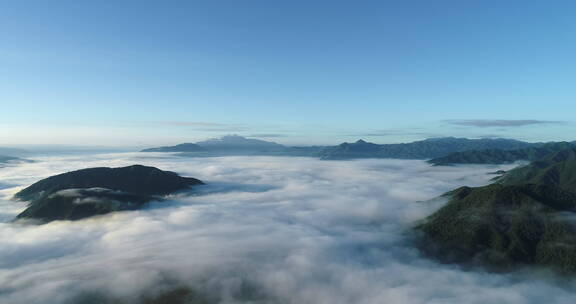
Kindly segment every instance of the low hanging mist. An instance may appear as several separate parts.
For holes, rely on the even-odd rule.
[[[513,166],[433,167],[423,161],[389,160],[323,161],[311,158],[281,157],[228,157],[186,158],[157,153],[141,154],[120,154],[35,158],[36,162],[9,166],[0,170],[0,303],[75,303],[84,297],[117,299],[123,303],[137,303],[142,294],[162,293],[175,286],[189,289],[222,303],[435,303],[573,303],[575,282],[565,280],[560,284],[535,271],[522,271],[505,275],[462,269],[457,266],[440,264],[421,255],[414,245],[409,232],[412,226],[443,204],[441,200],[428,201],[441,194],[462,185],[474,186],[487,184],[493,176],[487,173]],[[166,202],[151,203],[145,210],[122,212],[74,222],[58,221],[38,226],[9,222],[25,207],[25,203],[8,200],[19,190],[42,178],[77,169],[102,166],[113,167],[137,164],[153,166],[203,180],[208,183],[189,194],[172,195]]]

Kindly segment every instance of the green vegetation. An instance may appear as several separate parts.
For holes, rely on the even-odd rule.
[[[423,251],[443,261],[476,264],[484,266],[493,271],[507,271],[523,265],[545,266],[567,273],[576,273],[576,186],[576,150],[568,149],[550,155],[529,165],[512,170],[499,179],[495,184],[477,188],[463,187],[447,193],[443,196],[450,200],[445,206],[419,224],[416,229],[422,233],[420,246]]]
[[[576,192],[576,149],[573,148],[560,151],[549,155],[528,165],[511,170],[505,175],[498,179],[498,183],[509,185],[517,185],[527,183],[548,185],[552,186],[556,186],[568,191]]]

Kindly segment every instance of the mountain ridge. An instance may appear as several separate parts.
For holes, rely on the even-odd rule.
[[[431,138],[408,143],[390,144],[379,144],[371,143],[361,140],[354,143],[343,143],[337,146],[328,147],[321,151],[319,155],[321,159],[331,160],[344,159],[369,158],[387,158],[410,159],[428,159],[443,156],[455,152],[478,149],[484,147],[491,148],[514,149],[528,147],[534,144],[511,139],[496,138],[470,139],[466,138],[446,137],[440,138]]]
[[[573,142],[552,142],[548,143],[537,143],[530,147],[519,149],[510,150],[498,149],[472,150],[452,153],[442,157],[430,159],[428,162],[437,166],[445,166],[461,164],[505,164],[520,161],[533,161],[543,157],[551,153],[571,148],[576,146]]]

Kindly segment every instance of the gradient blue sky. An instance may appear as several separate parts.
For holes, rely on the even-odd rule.
[[[286,144],[336,143],[360,138],[381,143],[407,141],[436,136],[504,136],[532,141],[549,140],[575,140],[576,80],[576,1],[464,1],[460,0],[380,1],[273,1],[150,1],[104,0],[100,1],[4,0],[0,7],[0,145],[19,144],[153,145],[175,143],[234,133],[271,139]]]

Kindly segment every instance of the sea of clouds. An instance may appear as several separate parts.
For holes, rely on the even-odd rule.
[[[84,294],[99,294],[136,304],[141,294],[167,291],[172,286],[187,286],[200,293],[208,294],[221,303],[362,304],[403,303],[573,303],[576,298],[576,284],[570,280],[551,280],[527,271],[511,274],[494,274],[440,264],[423,256],[416,250],[409,230],[414,224],[441,206],[442,200],[426,201],[461,185],[474,186],[486,184],[493,176],[486,173],[508,167],[483,166],[433,167],[422,161],[396,160],[323,161],[310,158],[274,157],[237,157],[187,158],[164,154],[121,153],[111,154],[37,158],[37,162],[0,168],[0,303],[53,304],[84,303],[78,298]],[[145,210],[123,212],[75,222],[59,221],[37,226],[9,222],[26,207],[24,203],[8,200],[20,189],[38,180],[52,175],[82,168],[102,166],[115,167],[133,164],[149,165],[204,180],[208,185],[197,188],[193,195],[180,194],[169,197],[167,202],[153,203]]]

